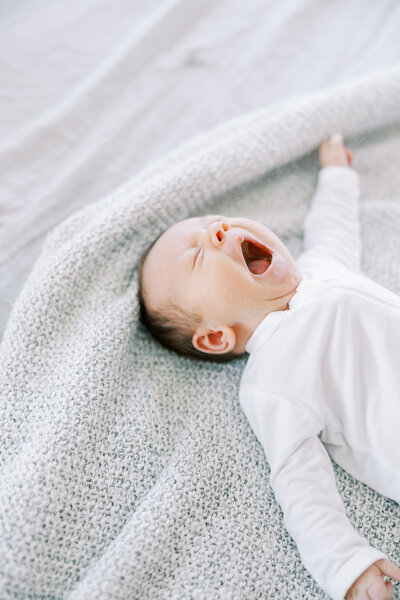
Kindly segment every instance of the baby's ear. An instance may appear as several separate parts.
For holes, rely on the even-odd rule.
[[[222,326],[215,329],[209,329],[202,327],[197,328],[192,338],[192,343],[195,348],[205,353],[220,354],[226,353],[231,351],[234,349],[236,342],[236,336],[234,330],[230,327],[226,326]]]

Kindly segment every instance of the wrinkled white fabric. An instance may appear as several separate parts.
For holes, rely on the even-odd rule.
[[[335,481],[332,465],[326,450],[336,462],[357,478],[400,504],[400,438],[397,431],[400,417],[400,296],[363,275],[360,265],[361,247],[359,219],[359,178],[355,171],[347,167],[326,167],[319,172],[317,189],[304,224],[304,251],[296,261],[304,276],[289,304],[289,310],[277,311],[266,316],[248,341],[246,348],[250,355],[243,375],[240,392],[241,405],[265,451],[271,470],[271,483],[277,500],[283,509],[285,525],[295,540],[304,563],[322,587],[336,600],[341,600],[352,583],[371,564],[384,556],[357,533],[347,518]]]
[[[392,0],[337,0],[331,3],[318,0],[293,0],[282,2],[271,0],[161,0],[150,2],[143,0],[68,0],[1,0],[0,5],[0,337],[13,305],[40,251],[47,233],[65,218],[88,203],[100,199],[185,140],[239,115],[365,75],[400,62],[398,31],[400,27],[400,5]]]

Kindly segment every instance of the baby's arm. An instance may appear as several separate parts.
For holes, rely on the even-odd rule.
[[[325,256],[334,258],[352,270],[361,272],[361,240],[359,218],[359,176],[350,166],[352,162],[352,154],[343,144],[343,140],[340,134],[334,134],[331,138],[322,143],[319,148],[319,157],[321,169],[318,176],[318,182],[315,194],[312,200],[310,209],[304,221],[304,250],[310,252],[314,257]]]
[[[251,425],[264,448],[271,471],[270,482],[276,498],[284,513],[284,524],[296,543],[303,563],[323,589],[335,600],[342,600],[360,575],[368,572],[373,564],[387,557],[380,551],[370,546],[366,540],[358,534],[347,517],[344,506],[338,491],[331,461],[318,435],[323,426],[318,415],[288,399],[269,394],[252,386],[241,386],[241,402]],[[368,597],[356,595],[345,599],[350,600]],[[380,600],[384,600],[386,596],[376,596]]]

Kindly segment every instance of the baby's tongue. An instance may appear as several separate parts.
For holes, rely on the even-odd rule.
[[[247,265],[250,271],[254,274],[260,274],[264,273],[267,269],[269,267],[270,263],[271,262],[266,259],[263,258],[259,259],[252,259],[247,262]]]

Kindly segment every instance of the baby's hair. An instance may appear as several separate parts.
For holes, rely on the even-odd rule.
[[[221,354],[209,354],[201,351],[195,348],[192,343],[192,338],[194,331],[193,322],[200,323],[200,317],[189,313],[185,311],[180,307],[170,302],[161,310],[150,311],[147,306],[143,287],[143,269],[145,261],[149,253],[163,232],[147,247],[147,248],[140,257],[138,269],[138,290],[137,294],[140,310],[139,314],[140,320],[146,327],[153,337],[165,347],[173,350],[182,356],[199,358],[199,359],[217,362],[225,362],[241,356],[232,352]]]

